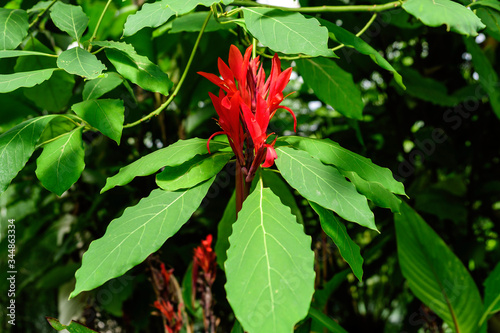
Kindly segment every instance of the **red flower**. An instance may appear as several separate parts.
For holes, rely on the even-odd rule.
[[[193,278],[197,277],[198,273],[198,269],[201,268],[203,274],[206,281],[209,285],[212,285],[215,279],[216,273],[216,255],[211,246],[213,238],[210,233],[205,240],[202,240],[202,245],[195,248],[194,250],[193,273]]]

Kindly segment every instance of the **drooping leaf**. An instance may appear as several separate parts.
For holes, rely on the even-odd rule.
[[[53,22],[59,29],[67,33],[76,40],[79,41],[88,24],[89,20],[87,16],[83,11],[82,7],[68,4],[58,1],[52,6],[50,15]]]
[[[229,242],[229,238],[232,232],[232,226],[236,219],[235,193],[234,191],[231,197],[227,204],[222,217],[218,225],[217,240],[214,249],[216,253],[216,260],[219,266],[224,270],[224,264],[227,258],[227,250],[230,246]]]
[[[38,178],[42,183],[45,188],[60,196],[74,184],[79,178],[85,166],[84,159],[84,149],[82,139],[83,126],[72,131],[45,145],[42,153],[37,160],[37,165],[36,174]]]
[[[369,159],[342,147],[337,143],[328,139],[317,139],[295,136],[286,136],[278,139],[285,141],[289,144],[298,149],[304,150],[321,161],[326,164],[330,164],[347,171],[354,171],[361,177],[367,181],[379,183],[390,191],[396,194],[405,195],[403,184],[395,180],[390,170],[379,166],[375,164]]]
[[[0,136],[0,193],[4,192],[12,180],[24,166],[35,150],[35,146],[47,123],[57,115],[47,115],[30,119],[14,127]]]
[[[486,26],[484,31],[489,35],[496,39],[498,41],[500,41],[500,11],[495,10],[490,8],[477,8],[475,10],[477,15]],[[479,2],[475,2],[474,4]]]
[[[472,61],[475,70],[479,76],[479,81],[481,85],[487,93],[494,113],[500,120],[500,93],[498,86],[499,78],[492,65],[475,40],[471,38],[464,38],[464,42],[467,50],[472,56]]]
[[[316,58],[312,59],[301,59],[296,61],[297,67],[305,82],[313,90],[320,100],[332,106],[333,108],[347,117],[357,119],[362,119],[362,113],[364,106],[361,96],[361,92],[354,82],[351,74],[345,71],[337,65],[334,61],[324,58]]]
[[[449,30],[468,36],[477,36],[479,30],[483,29],[485,26],[477,16],[470,10],[458,3],[450,0],[407,0],[402,6],[406,11],[420,20],[426,25],[433,27],[437,27],[442,25],[446,25],[448,32]]]
[[[153,190],[148,197],[144,198],[136,205],[126,209],[121,217],[113,220],[109,225],[104,236],[92,242],[87,252],[83,255],[81,268],[76,272],[76,283],[75,290],[70,294],[71,299],[83,291],[94,289],[111,279],[122,275],[128,270],[142,262],[146,257],[160,248],[167,239],[175,234],[187,221],[200,204],[216,177],[185,191],[170,192],[159,189]]]
[[[186,15],[181,16],[172,21],[172,27],[169,33],[189,32],[193,32],[200,31],[203,24],[207,16],[207,12],[194,12]],[[222,24],[213,19],[210,19],[205,29],[205,32],[209,32],[213,31],[222,30],[234,29],[237,25],[233,23],[228,23]]]
[[[0,93],[4,93],[8,92],[13,91],[21,87],[32,87],[45,81],[49,79],[57,68],[48,68],[50,69],[45,69],[26,72],[15,73],[11,74],[0,74]]]
[[[95,331],[77,322],[73,321],[68,325],[63,325],[65,324],[60,323],[58,319],[49,317],[46,317],[47,320],[52,327],[58,331],[66,331],[70,333],[95,333],[98,331]]]
[[[187,140],[180,140],[173,144],[147,155],[120,169],[117,174],[107,179],[105,186],[101,191],[102,193],[116,186],[122,186],[127,184],[137,176],[145,176],[150,175],[156,172],[161,168],[167,166],[176,166],[188,161],[198,154],[207,154],[207,139],[194,138]],[[212,153],[220,149],[230,146],[226,143],[211,141],[210,149]]]
[[[305,151],[297,150],[287,147],[280,147],[276,149],[278,156],[275,162],[284,179],[303,196],[307,199],[335,212],[343,218],[374,230],[377,230],[374,220],[374,217],[368,205],[366,197],[358,193],[353,184],[349,182],[341,175],[337,169],[329,165],[325,165]]]
[[[127,20],[124,26],[124,36],[130,36],[134,34],[138,31],[145,27],[150,27],[154,28],[158,27],[166,22],[173,16],[177,14],[169,5],[169,1],[158,1],[154,3],[145,3],[140,10],[136,13],[128,16]]]
[[[354,274],[361,282],[363,273],[362,263],[363,265],[363,259],[360,253],[360,248],[349,236],[345,227],[337,218],[332,211],[324,208],[313,202],[310,202],[311,207],[316,211],[320,218],[321,227],[324,231],[332,240],[338,248],[341,255],[350,266]]]
[[[119,144],[122,132],[124,119],[124,109],[123,100],[113,99],[98,99],[94,100],[87,100],[73,105],[72,110],[79,116],[88,122],[92,126],[99,130],[103,134],[115,141]]]
[[[98,77],[106,68],[102,62],[98,60],[96,56],[83,49],[79,47],[76,47],[62,52],[59,56],[57,60],[57,66],[62,69],[71,74],[75,74],[83,77],[87,79],[93,79]]]
[[[274,51],[289,54],[304,54],[312,56],[321,56],[332,57],[336,55],[328,48],[328,31],[325,27],[321,27],[319,22],[314,18],[306,18],[300,13],[292,13],[270,8],[247,7],[243,8],[244,18],[246,26],[252,35],[261,43]]]
[[[226,165],[229,160],[234,154],[231,152],[218,152],[208,155],[197,155],[192,159],[178,166],[168,166],[160,173],[156,177],[156,183],[161,188],[168,191],[174,191],[181,189],[190,188],[218,174],[222,168]]]
[[[496,265],[494,270],[492,271],[484,282],[485,289],[484,296],[484,311],[483,315],[482,320],[487,319],[488,315],[493,314],[500,311],[500,263]]]
[[[0,58],[9,58],[13,57],[30,56],[40,56],[55,57],[55,55],[47,53],[33,51],[21,50],[0,50]]]
[[[399,262],[403,276],[407,279],[409,286],[413,293],[441,318],[456,332],[476,332],[478,328],[478,321],[481,316],[483,307],[479,293],[475,283],[462,263],[448,247],[435,231],[410,207],[406,204],[401,205],[401,214],[395,214],[395,220],[398,254]]]
[[[321,323],[323,327],[334,333],[347,333],[347,331],[338,324],[338,323],[322,312],[316,309],[311,307],[309,310],[309,316],[315,320]]]
[[[194,9],[199,5],[203,5],[204,6],[209,7],[213,4],[218,3],[226,4],[226,5],[232,2],[232,0],[169,0],[168,2],[170,7],[176,12],[180,13],[178,14],[183,14],[189,12]]]
[[[28,32],[29,27],[28,18],[26,11],[17,9],[12,9],[0,8],[0,50],[8,50],[15,49],[23,40],[26,36]]]
[[[106,50],[106,54],[108,58],[122,76],[146,90],[160,93],[164,95],[168,95],[169,91],[173,84],[167,75],[156,65],[151,62],[147,57],[138,55],[132,45],[120,42],[106,41],[101,41],[93,43],[95,45],[107,48]]]
[[[102,96],[108,92],[111,91],[123,82],[123,80],[117,73],[113,72],[107,72],[104,77],[100,77],[86,82],[83,90],[82,95],[84,100],[96,99]]]
[[[349,31],[327,20],[319,19],[320,23],[327,28],[330,34],[330,37],[339,43],[351,48],[355,48],[359,52],[370,57],[374,62],[382,68],[392,72],[395,80],[403,89],[406,89],[403,83],[402,77],[386,59],[376,50],[370,45],[361,38],[357,36]]]
[[[289,210],[270,189],[264,188],[260,180],[255,189],[245,201],[236,221],[233,225],[233,232],[229,239],[230,244],[225,265],[225,270],[227,278],[226,289],[228,300],[244,330],[250,333],[259,332],[292,332],[295,324],[307,315],[314,289],[314,254],[311,248],[311,237],[304,234],[303,227],[296,220]]]

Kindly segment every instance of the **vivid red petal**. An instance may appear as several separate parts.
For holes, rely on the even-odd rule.
[[[206,78],[210,81],[218,86],[223,89],[227,91],[229,91],[229,89],[222,79],[220,79],[217,75],[210,73],[200,72],[196,72],[200,75],[201,75]]]
[[[210,154],[211,154],[209,146],[210,142],[212,138],[218,135],[225,134],[227,134],[223,131],[219,131],[214,133],[209,137],[209,138],[207,142],[207,149],[209,153]]]
[[[238,48],[234,45],[231,45],[228,60],[229,66],[237,81],[240,82],[242,79],[242,75],[241,71],[243,62],[243,57],[241,53]]]
[[[266,153],[266,157],[265,161],[262,165],[262,167],[270,167],[274,164],[274,160],[277,159],[277,154],[273,147],[270,145],[266,145],[267,150]]]
[[[285,106],[278,106],[277,108],[285,109],[286,110],[291,113],[292,116],[294,120],[294,132],[297,132],[297,122],[296,117],[293,111],[289,108]]]

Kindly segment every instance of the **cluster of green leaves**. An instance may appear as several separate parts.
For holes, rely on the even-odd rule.
[[[127,199],[127,209],[118,202],[103,215],[112,220],[103,235],[101,227],[86,243],[71,298],[127,273],[177,234],[197,211],[209,214],[200,205],[234,157],[227,142],[212,140],[208,155],[207,140],[196,138],[213,112],[206,107],[208,87],[194,78],[194,71],[202,69],[215,73],[216,57],[224,57],[230,43],[246,46],[258,40],[261,57],[270,57],[275,51],[285,60],[294,60],[295,69],[304,82],[295,101],[318,101],[326,106],[316,112],[321,124],[342,119],[355,133],[354,140],[364,146],[362,123],[379,116],[375,107],[392,100],[387,90],[417,99],[409,107],[423,101],[440,106],[457,106],[481,87],[485,93],[472,99],[490,104],[494,115],[500,119],[500,101],[497,88],[498,78],[490,55],[473,40],[484,27],[488,37],[499,40],[500,7],[494,0],[480,0],[469,5],[475,12],[452,0],[414,0],[365,6],[315,6],[294,9],[267,7],[248,1],[198,1],[163,0],[145,4],[139,9],[128,3],[115,4],[110,0],[105,5],[89,0],[70,5],[59,1],[13,1],[0,10],[0,59],[3,64],[0,85],[6,118],[0,124],[0,191],[10,195],[34,171],[29,160],[36,158],[35,174],[43,187],[54,194],[49,207],[57,207],[59,200],[78,192],[75,188],[90,182],[93,197],[101,186],[101,199],[116,187],[142,187],[142,195]],[[345,330],[324,312],[331,294],[349,274],[346,270],[322,281],[318,289],[318,273],[328,268],[316,258],[305,218],[320,220],[313,236],[323,234],[330,238],[362,287],[365,263],[375,259],[377,254],[361,256],[362,237],[350,238],[348,229],[372,235],[389,228],[384,220],[376,225],[373,210],[386,214],[382,207],[394,213],[397,261],[411,291],[455,332],[474,332],[487,329],[487,319],[500,310],[499,265],[486,277],[483,302],[476,283],[458,257],[414,210],[399,198],[407,194],[401,182],[395,180],[391,171],[327,138],[340,129],[330,123],[331,132],[315,133],[304,125],[303,136],[280,136],[276,144],[276,171],[262,170],[254,180],[253,189],[236,218],[234,199],[220,201],[227,206],[217,228],[216,258],[225,274],[227,300],[237,320],[233,328],[253,332],[283,332],[327,329],[337,333]],[[389,22],[417,40],[430,27],[446,26],[446,30],[465,36],[461,43],[471,57],[477,83],[471,70],[461,75],[471,82],[451,96],[442,82],[424,76],[401,61],[389,61],[362,36],[380,21],[377,12],[388,12]],[[91,159],[98,155],[101,162],[116,146],[99,152],[86,134],[99,133],[117,143],[126,157],[103,174]],[[356,50],[385,80],[372,92],[358,83],[363,73],[349,65],[352,57],[347,50]],[[149,145],[161,148],[147,153],[134,151],[134,144],[144,135],[139,128],[158,131],[161,145],[149,139]],[[68,237],[64,254],[81,254],[76,244],[90,215],[83,215]],[[416,207],[430,214],[437,211],[424,202],[426,193],[412,186],[408,196],[416,195]],[[351,11],[375,12],[360,31]],[[156,185],[139,186],[134,179],[155,174]],[[175,124],[167,138],[165,113]],[[49,320],[54,328],[71,330],[73,323],[68,326]],[[412,175],[421,162],[411,158]],[[157,129],[147,121],[158,115]],[[398,153],[385,161],[394,166]],[[104,198],[91,205],[92,215]],[[389,134],[374,125],[379,136]],[[439,216],[448,210],[439,206]],[[366,228],[359,230],[348,221]],[[55,268],[47,265],[40,273]],[[322,15],[309,16],[312,11]]]

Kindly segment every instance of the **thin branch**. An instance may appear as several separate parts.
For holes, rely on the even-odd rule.
[[[96,38],[97,32],[99,28],[103,18],[108,8],[112,1],[113,0],[108,0],[108,1],[106,4],[104,9],[103,10],[92,35],[89,41],[88,50],[90,52],[92,48],[92,41]]]
[[[29,28],[32,28],[36,23],[45,13],[48,10],[54,5],[57,0],[53,0],[49,5],[49,6],[39,13],[33,21],[29,24]]]
[[[360,37],[373,23],[378,15],[378,13],[374,13],[370,19],[361,30],[357,33],[356,34],[357,37]],[[332,49],[333,52],[346,46],[344,45],[346,44],[341,44],[333,48]]]
[[[310,13],[333,12],[380,12],[393,9],[399,7],[403,4],[403,1],[395,1],[384,4],[376,5],[361,5],[339,6],[325,6],[309,7],[291,8],[275,6],[268,5],[257,3],[256,2],[243,0],[244,1],[235,1],[231,3],[231,5],[240,6],[245,6],[262,7],[280,9],[285,11],[294,12]]]

